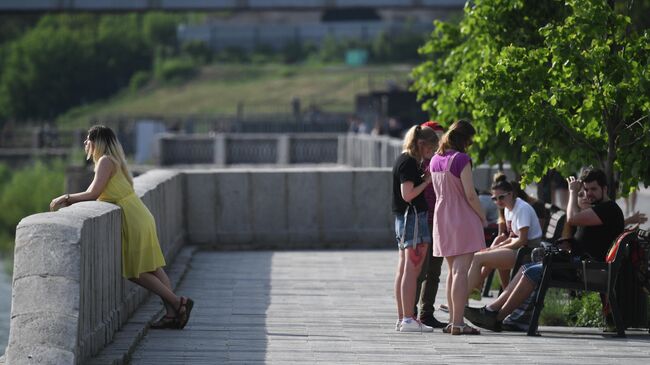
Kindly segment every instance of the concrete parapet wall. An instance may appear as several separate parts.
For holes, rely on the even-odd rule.
[[[391,170],[383,168],[333,168],[284,169],[236,169],[186,170],[187,203],[186,208],[187,229],[190,242],[203,245],[213,245],[223,248],[297,248],[339,246],[356,247],[390,247],[394,237],[391,209]]]
[[[239,164],[273,164],[286,165],[300,163],[337,163],[338,134],[311,134],[301,133],[299,134],[227,134],[205,135],[184,135],[164,134],[157,136],[156,147],[156,158],[159,165],[164,166],[195,164],[209,164],[220,166]]]
[[[14,261],[13,291],[10,334],[6,354],[6,364],[79,364],[110,342],[114,333],[134,311],[148,293],[121,277],[121,210],[115,205],[102,202],[82,202],[53,213],[41,213],[24,218],[17,227]],[[152,171],[135,179],[135,190],[156,217],[160,242],[167,259],[171,259],[183,243],[185,236],[183,216],[183,174],[167,171]]]

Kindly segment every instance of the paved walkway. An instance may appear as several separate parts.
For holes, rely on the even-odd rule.
[[[184,331],[149,330],[131,355],[131,364],[282,364],[286,363],[299,364],[502,364],[506,363],[557,364],[585,363],[590,364],[648,364],[650,360],[650,336],[647,332],[631,331],[626,339],[603,337],[599,329],[560,328],[542,327],[543,337],[532,338],[520,333],[493,333],[485,330],[481,336],[450,336],[439,331],[426,334],[412,333],[404,334],[394,331],[395,314],[392,292],[393,271],[396,262],[395,251],[372,251],[219,252],[197,252],[191,259],[187,273],[179,286],[179,292],[195,299],[196,304],[190,322]],[[158,305],[154,303],[142,308],[150,318]],[[439,302],[444,302],[444,289],[438,295]],[[445,320],[447,315],[440,313],[440,319]]]

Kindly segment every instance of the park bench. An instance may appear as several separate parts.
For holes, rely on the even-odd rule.
[[[554,244],[561,238],[566,220],[566,212],[556,207],[549,204],[547,208],[551,212],[549,221],[544,235],[542,241],[547,244]],[[519,269],[522,265],[531,261],[530,255],[532,251],[532,248],[525,246],[518,249],[515,264],[511,272],[511,279],[513,279]]]
[[[527,334],[531,336],[538,336],[538,323],[540,314],[543,308],[545,295],[549,287],[598,292],[604,294],[608,301],[616,328],[618,337],[625,337],[625,328],[616,295],[616,284],[621,265],[626,257],[630,243],[638,237],[636,231],[625,231],[615,239],[608,255],[606,262],[597,261],[590,259],[585,259],[578,262],[574,261],[567,255],[561,255],[556,252],[546,254],[544,258],[544,271],[535,302],[534,307]]]

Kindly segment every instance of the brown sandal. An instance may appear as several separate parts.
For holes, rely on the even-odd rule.
[[[189,321],[190,316],[194,303],[192,299],[185,297],[181,297],[180,301],[180,305],[177,310],[178,316],[177,315],[178,321],[178,328],[183,329]]]
[[[480,330],[477,329],[473,327],[466,325],[456,326],[452,325],[451,332],[452,335],[481,335]]]
[[[451,332],[453,325],[450,323],[448,323],[442,330],[442,332],[447,334],[451,333]]]
[[[152,323],[151,322],[150,328],[153,329],[178,329],[178,324],[177,319],[178,318],[165,315],[158,320]]]

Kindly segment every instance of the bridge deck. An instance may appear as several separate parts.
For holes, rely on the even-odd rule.
[[[542,329],[544,336],[537,338],[528,337],[521,333],[493,333],[485,330],[481,336],[450,336],[438,331],[427,334],[404,334],[394,331],[394,305],[392,297],[392,284],[396,253],[392,251],[208,252],[198,251],[191,259],[188,272],[179,286],[179,293],[195,298],[196,305],[190,322],[184,331],[149,330],[132,354],[131,364],[143,364],[302,363],[360,364],[427,363],[446,364],[481,363],[488,364],[511,363],[560,364],[578,363],[610,364],[617,360],[627,364],[646,364],[650,358],[650,335],[641,331],[629,331],[626,339],[604,338],[600,329],[590,329],[547,327]],[[160,305],[153,300],[141,309],[149,319]],[[439,303],[444,301],[444,279],[438,297]],[[447,314],[437,312],[440,319],[445,320]]]

